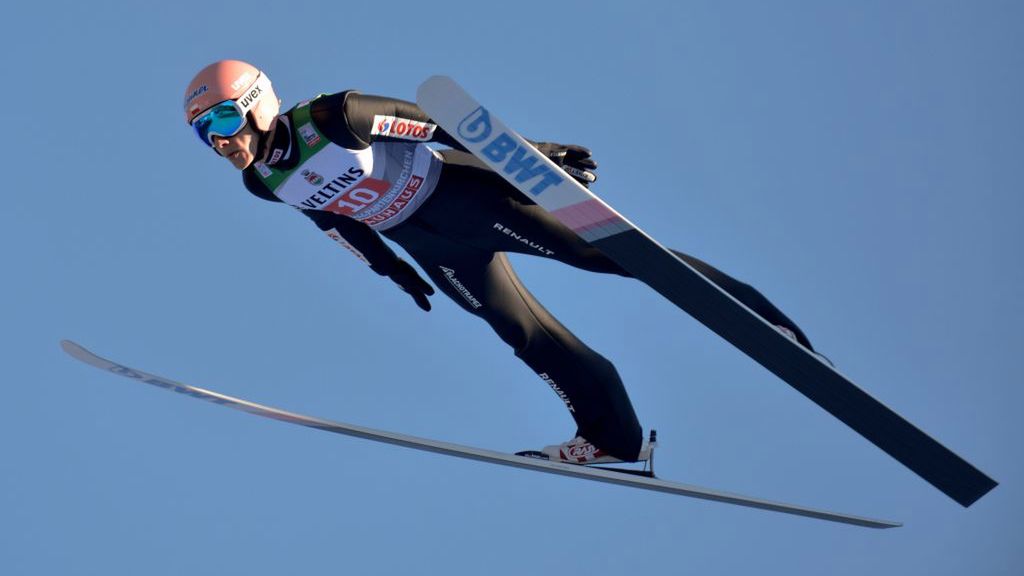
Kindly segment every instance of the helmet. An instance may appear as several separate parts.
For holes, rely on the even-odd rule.
[[[249,113],[256,128],[264,132],[269,130],[274,119],[280,112],[280,102],[273,90],[269,78],[253,65],[237,60],[221,60],[204,68],[195,76],[186,89],[184,101],[184,110],[186,122],[190,124],[203,112],[221,102],[238,100],[256,90],[251,101],[244,102],[244,107]]]

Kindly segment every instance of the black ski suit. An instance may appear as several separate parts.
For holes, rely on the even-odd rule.
[[[498,335],[563,401],[577,424],[577,433],[617,458],[634,461],[642,445],[642,430],[622,382],[613,364],[579,340],[533,297],[514,272],[505,253],[523,253],[549,258],[589,271],[629,276],[626,272],[475,158],[441,129],[431,126],[429,140],[457,148],[440,151],[440,171],[431,195],[400,222],[379,232],[404,248],[424,270],[437,287],[468,312],[486,321]],[[381,118],[402,119],[429,124],[429,117],[412,103],[391,99],[346,92],[318,98],[310,104],[312,121],[329,141],[349,150],[364,150],[373,145],[410,145],[404,139],[380,134]],[[409,282],[410,269],[382,242],[376,230],[352,217],[298,206],[321,230],[334,232],[379,274],[393,277],[405,290],[426,301],[415,281]],[[792,330],[803,345],[811,347],[801,330],[756,290],[689,255],[676,252],[681,258],[768,321]],[[293,121],[287,130],[278,129],[266,146],[265,157],[278,159],[271,167],[282,170],[298,170],[298,154],[291,153],[300,142]],[[242,173],[245,184],[252,193],[267,200],[280,201],[250,166]]]

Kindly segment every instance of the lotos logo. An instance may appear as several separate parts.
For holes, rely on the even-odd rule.
[[[480,106],[460,121],[457,132],[460,137],[470,144],[478,145],[474,151],[482,155],[493,163],[501,165],[500,169],[507,178],[521,184],[536,180],[535,184],[529,190],[530,194],[539,195],[550,186],[559,184],[564,181],[561,171],[551,167],[550,162],[543,159],[535,149],[527,144],[520,144],[507,129],[500,125],[495,126],[488,111],[484,107]],[[491,137],[493,132],[497,132],[496,136]]]
[[[324,181],[323,177],[317,173],[307,169],[303,169],[301,174],[306,180],[306,181],[315,186],[320,186]]]
[[[408,140],[427,141],[431,139],[436,128],[435,124],[391,116],[375,115],[371,135],[377,135],[386,136]]]

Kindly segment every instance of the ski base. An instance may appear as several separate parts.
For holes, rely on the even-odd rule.
[[[96,355],[78,344],[64,339],[60,346],[73,358],[100,369],[136,381],[263,417],[344,435],[472,460],[647,490],[725,503],[846,524],[880,529],[898,527],[901,523],[857,516],[765,500],[647,477],[629,472],[607,470],[525,457],[385,431],[297,414],[181,383],[120,364]]]

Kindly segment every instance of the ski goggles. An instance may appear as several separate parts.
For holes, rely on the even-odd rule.
[[[194,120],[192,126],[199,139],[209,146],[213,146],[212,137],[217,136],[228,138],[235,135],[246,126],[246,117],[240,106],[235,101],[229,100],[215,105]]]
[[[203,143],[209,146],[213,146],[212,136],[219,136],[229,138],[239,133],[247,124],[246,116],[261,100],[265,92],[270,92],[270,83],[262,73],[257,80],[242,96],[235,100],[226,100],[213,106],[195,118],[191,123],[196,134]]]

